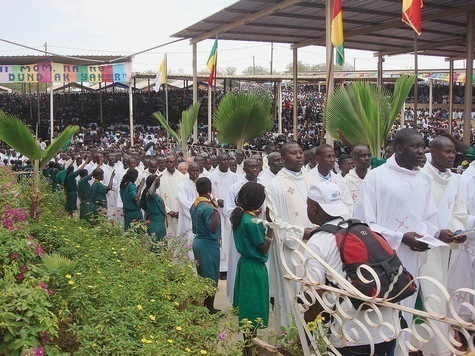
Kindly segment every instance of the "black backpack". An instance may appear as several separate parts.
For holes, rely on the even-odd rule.
[[[385,239],[379,234],[371,230],[367,225],[356,219],[351,219],[340,222],[338,226],[326,224],[313,231],[312,235],[320,230],[334,234],[343,265],[343,269],[346,273],[348,279],[359,291],[368,296],[388,299],[392,302],[398,302],[410,296],[416,292],[416,286],[413,280],[413,276],[405,269],[396,253]],[[375,282],[365,283],[359,278],[357,272],[359,267],[364,264],[371,267],[379,277],[381,286],[378,296]],[[367,270],[361,269],[360,271],[364,278],[370,280],[374,279]],[[357,308],[364,302],[357,299],[351,298],[353,305]],[[342,226],[347,224],[347,228]]]

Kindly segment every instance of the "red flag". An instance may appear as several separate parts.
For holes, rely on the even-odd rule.
[[[402,20],[414,29],[415,32],[419,35],[421,35],[421,9],[423,5],[423,0],[403,0],[402,11]]]

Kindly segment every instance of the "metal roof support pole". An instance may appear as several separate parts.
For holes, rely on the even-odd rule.
[[[277,84],[277,106],[278,126],[278,134],[281,135],[282,135],[282,81],[279,81]]]
[[[418,115],[417,117],[418,103],[418,46],[417,33],[414,32],[414,73],[415,77],[414,82],[414,105],[413,109],[414,111],[413,124],[412,128],[417,128],[417,123]]]
[[[103,108],[102,91],[102,82],[99,82],[99,102],[100,118],[100,122],[103,123]],[[81,96],[82,94],[82,90],[83,90],[81,86]]]
[[[334,76],[333,53],[333,46],[331,42],[331,33],[332,11],[332,0],[326,0],[326,6],[325,10],[326,14],[326,98],[325,102],[328,102],[329,97],[334,91]],[[326,143],[333,146],[334,140],[328,132],[325,132],[326,108],[324,111],[324,120],[322,124],[322,141],[319,143],[323,143],[323,132],[326,138]]]
[[[452,134],[453,128],[452,122],[453,118],[453,84],[454,78],[453,74],[454,70],[454,61],[450,59],[449,64],[449,114],[448,127],[448,131],[451,135]]]
[[[298,137],[297,123],[298,105],[298,100],[297,96],[298,92],[297,88],[298,84],[297,78],[298,72],[297,63],[298,53],[298,49],[297,48],[293,48],[293,139],[296,141]]]
[[[433,100],[433,78],[429,79],[429,115],[431,118],[433,110],[433,104],[432,106]]]
[[[51,130],[50,134],[51,142],[53,141],[54,135],[54,105],[53,94],[54,92],[53,81],[51,81],[50,86],[50,130]]]
[[[474,54],[473,56],[474,47],[473,42],[474,44],[474,12],[469,12],[467,15],[467,45],[466,68],[466,76],[464,92],[465,93],[464,102],[464,119],[463,128],[464,132],[463,137],[463,143],[470,145],[471,133],[471,119],[473,91],[473,66]]]
[[[133,104],[132,85],[132,81],[130,81],[129,84],[129,93],[128,91],[129,97],[129,123],[130,129],[129,127],[130,139],[131,147],[134,147],[134,127],[133,108]]]
[[[384,59],[382,55],[378,55],[377,72],[377,85],[380,90],[382,87],[383,68]]]
[[[193,77],[193,105],[197,104],[198,98],[198,91],[197,70],[197,43],[193,43],[192,46],[192,55]],[[198,139],[198,118],[195,122],[193,132],[193,143],[197,145]]]

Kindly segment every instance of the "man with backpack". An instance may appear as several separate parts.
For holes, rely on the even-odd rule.
[[[354,302],[343,300],[341,304],[341,309],[337,308],[336,311],[343,310],[346,316],[338,315],[332,319],[330,342],[342,356],[358,354],[365,355],[371,355],[371,346],[373,346],[374,355],[394,356],[396,342],[394,333],[385,328],[386,340],[381,337],[382,322],[392,325],[399,322],[397,313],[386,307],[378,307],[383,319],[376,318],[377,313],[370,309],[355,309]],[[345,267],[341,254],[341,247],[338,246],[339,224],[345,220],[341,217],[348,215],[349,209],[342,201],[340,188],[335,183],[327,182],[320,182],[309,187],[307,203],[307,215],[311,222],[321,226],[314,233],[307,243],[308,248],[340,275],[345,276]],[[311,256],[310,252],[306,252],[307,264],[307,270],[318,284],[336,283],[331,274],[323,264]],[[305,315],[305,322],[314,321],[322,309],[319,305],[313,305]],[[360,335],[351,343],[345,338],[345,334],[354,335],[352,328]],[[368,320],[364,317],[365,313],[369,314],[372,321],[379,326],[375,327],[369,324]],[[317,291],[320,295],[323,290]],[[333,229],[335,233],[330,232]]]

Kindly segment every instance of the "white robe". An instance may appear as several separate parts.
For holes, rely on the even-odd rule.
[[[462,197],[459,191],[459,176],[454,175],[447,169],[442,177],[436,168],[428,161],[422,171],[432,177],[432,191],[437,208],[437,229],[463,230],[466,222],[466,207]],[[447,278],[450,250],[449,246],[440,247],[432,247],[427,253],[427,261],[419,268],[419,275],[431,277],[438,281],[447,289]],[[425,280],[420,280],[420,291],[426,311],[429,308],[435,311],[441,315],[447,315],[447,304],[444,296],[440,289],[430,282]],[[452,354],[436,335],[433,340],[429,343],[421,345],[420,349],[426,355],[434,355],[449,356]],[[449,331],[449,325],[441,322],[435,322],[434,325],[441,331],[443,335],[448,335]],[[442,301],[440,304],[431,298],[427,298],[431,295],[437,295]]]
[[[195,200],[198,196],[195,183],[191,179],[187,179],[178,185],[179,214],[178,223],[178,228],[177,233],[184,236],[184,240],[191,246],[193,242],[194,235],[192,232],[192,222],[190,213],[190,209]]]
[[[470,235],[467,239],[458,249],[452,251],[449,267],[448,280],[448,286],[450,293],[461,288],[468,288],[475,289],[475,235]],[[475,227],[475,161],[473,161],[463,173],[460,179],[460,191],[467,207],[467,221],[466,228],[469,229]],[[461,308],[461,303],[464,302],[474,305],[475,301],[472,296],[464,292],[456,292],[454,295],[454,308],[465,320],[471,317],[466,308]]]
[[[306,174],[311,176],[314,182],[324,182],[328,181],[336,184],[340,187],[342,195],[342,201],[350,210],[352,212],[354,207],[353,201],[345,180],[341,175],[336,174],[332,171],[330,171],[330,178],[331,179],[327,180],[322,177],[318,171],[318,164]]]
[[[119,195],[119,188],[120,182],[122,177],[116,174],[113,179],[112,189],[107,192],[107,214],[109,220],[113,220],[118,223],[120,222],[120,214],[117,210],[117,195]],[[114,168],[108,165],[102,165],[101,167],[104,172],[104,177],[103,184],[108,185],[113,172],[114,172]]]
[[[259,176],[259,183],[266,187],[269,182],[275,177],[275,174],[268,168],[266,169],[264,169]]]
[[[354,217],[368,224],[375,231],[383,235],[390,245],[397,253],[402,263],[413,276],[417,278],[420,265],[426,260],[427,252],[414,252],[406,245],[401,243],[405,232],[416,232],[422,235],[434,236],[437,230],[437,211],[432,192],[432,179],[418,169],[412,171],[399,166],[396,162],[394,154],[385,164],[369,172],[366,176],[360,190],[354,212]],[[409,307],[415,307],[416,293],[404,300],[400,303]],[[405,319],[409,322],[409,315],[405,315]]]
[[[273,222],[283,227],[292,225],[302,231],[298,236],[293,230],[281,229],[274,229],[274,240],[270,246],[269,255],[269,279],[270,287],[274,294],[275,308],[275,330],[280,330],[281,326],[287,327],[292,325],[292,319],[289,315],[291,312],[291,301],[288,293],[284,276],[286,273],[280,257],[279,249],[285,238],[292,236],[296,236],[303,239],[303,232],[306,227],[313,227],[306,214],[306,205],[307,193],[311,183],[311,177],[302,173],[296,174],[284,168],[266,185],[266,199],[265,203],[269,210],[270,216]],[[284,252],[286,255],[286,263],[288,267],[292,266],[290,259],[291,252],[300,247],[293,244],[286,243],[284,246]]]
[[[166,214],[167,230],[167,234],[177,235],[178,225],[178,218],[173,218],[167,214],[171,211],[178,212],[179,210],[178,193],[178,185],[186,178],[183,174],[176,169],[173,174],[168,171],[168,169],[165,169],[162,176],[160,180],[160,186],[158,189],[158,194],[163,200],[165,204],[167,215]]]
[[[217,200],[221,199],[226,202],[227,195],[230,187],[238,180],[238,176],[233,172],[229,170],[225,172],[221,172],[218,167],[210,174],[209,178],[212,184],[212,194]],[[232,228],[229,219],[226,217],[224,208],[218,208],[221,221],[221,238],[220,261],[220,272],[228,272],[228,258],[229,248],[232,237]]]
[[[349,192],[354,204],[356,204],[356,202],[363,179],[360,178],[356,172],[354,168],[349,171],[349,172],[344,178],[348,188]]]

